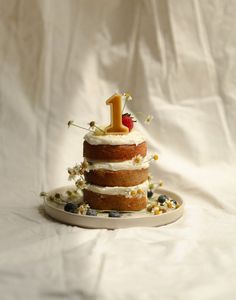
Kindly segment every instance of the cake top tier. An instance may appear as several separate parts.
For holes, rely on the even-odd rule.
[[[87,133],[84,137],[85,141],[92,145],[130,145],[134,144],[136,145],[140,144],[145,141],[144,137],[143,136],[140,132],[136,130],[132,130],[132,131],[125,135],[112,135],[108,134],[104,135],[97,135],[96,136],[94,132],[91,132]]]

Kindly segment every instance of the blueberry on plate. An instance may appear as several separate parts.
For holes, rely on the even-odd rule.
[[[162,204],[165,203],[166,200],[168,200],[168,197],[165,195],[160,195],[158,198],[158,202]]]
[[[64,206],[64,210],[68,212],[75,213],[77,208],[77,205],[71,202],[69,202]]]
[[[86,215],[93,216],[97,216],[97,211],[93,209],[87,209]]]
[[[121,216],[119,212],[117,211],[110,211],[108,216],[111,217],[119,218]]]
[[[175,200],[171,200],[171,202],[175,205],[177,205],[177,201]]]
[[[147,192],[147,196],[148,198],[152,198],[153,194],[153,192],[151,190]]]

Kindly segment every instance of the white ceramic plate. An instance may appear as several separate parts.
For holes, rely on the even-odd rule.
[[[146,210],[141,211],[137,212],[132,212],[122,213],[121,218],[114,218],[108,217],[108,213],[100,213],[96,216],[92,216],[82,215],[72,213],[64,211],[64,207],[46,199],[46,197],[44,201],[44,205],[46,213],[54,219],[63,223],[74,225],[86,228],[93,228],[114,229],[132,227],[141,227],[160,226],[168,224],[174,222],[180,218],[183,214],[184,207],[183,206],[183,201],[181,197],[175,193],[166,189],[158,188],[156,192],[158,194],[164,194],[174,199],[179,203],[180,207],[176,209],[170,210],[165,213],[158,215],[154,215],[151,213],[147,213]],[[74,187],[69,186],[65,186],[51,191],[47,194],[63,193],[67,190]]]

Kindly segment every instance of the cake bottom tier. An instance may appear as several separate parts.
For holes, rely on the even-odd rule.
[[[108,210],[129,211],[138,211],[143,209],[146,208],[146,204],[147,200],[146,196],[140,197],[130,197],[128,198],[123,195],[112,195],[96,193],[86,189],[84,191],[84,201],[89,204],[90,207],[94,209],[103,210]]]

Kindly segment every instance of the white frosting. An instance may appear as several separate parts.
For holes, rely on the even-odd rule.
[[[102,135],[97,136],[92,132],[87,133],[84,137],[85,141],[92,145],[130,145],[134,144],[136,145],[140,144],[145,141],[145,140],[141,133],[133,129],[130,133],[122,135]]]
[[[86,189],[87,189],[95,193],[111,195],[128,195],[126,194],[134,190],[136,191],[139,189],[141,189],[145,191],[145,193],[148,189],[149,182],[147,181],[145,181],[145,182],[141,184],[136,186],[124,187],[116,187],[118,186],[112,187],[105,187],[89,184],[87,185]]]
[[[114,171],[125,170],[135,170],[146,169],[149,167],[149,163],[147,162],[143,162],[140,164],[134,164],[132,160],[125,160],[127,161],[117,162],[94,162],[90,161],[89,164],[88,170],[97,170],[102,169]]]

